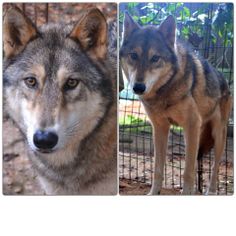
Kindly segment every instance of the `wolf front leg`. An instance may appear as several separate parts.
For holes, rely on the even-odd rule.
[[[194,190],[195,172],[196,161],[198,152],[200,135],[201,121],[201,119],[199,115],[194,113],[195,112],[189,113],[188,121],[185,126],[184,129],[185,133],[186,153],[185,167],[184,174],[184,184],[182,194],[185,195],[190,195],[194,194]]]
[[[159,123],[157,124],[153,122],[153,129],[154,149],[154,169],[152,185],[149,195],[155,195],[160,194],[160,193],[162,186],[163,178],[164,166],[166,158],[166,154],[168,139],[169,129],[170,125],[168,121],[164,121],[166,122]]]
[[[216,194],[217,186],[217,176],[218,174],[220,161],[222,157],[224,150],[226,139],[226,127],[222,127],[222,124],[220,128],[220,125],[214,133],[213,131],[214,141],[215,139],[214,148],[214,152],[215,156],[214,163],[213,163],[211,171],[212,171],[211,176],[209,187],[206,193],[208,195],[214,195]]]

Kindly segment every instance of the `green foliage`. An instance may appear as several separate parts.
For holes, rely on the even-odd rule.
[[[125,125],[130,125],[134,124],[132,125],[143,123],[145,122],[143,120],[132,115],[128,115],[130,114],[126,115],[125,117],[119,117],[119,123],[120,125],[127,124]]]
[[[213,27],[214,31],[218,37],[223,38],[224,36],[224,46],[232,46],[233,36],[233,4],[231,3],[225,3],[223,4],[219,4],[219,6],[217,10],[213,19]]]
[[[144,25],[151,24],[158,25],[169,15],[173,15],[176,19],[178,31],[178,35],[183,38],[188,39],[194,33],[203,38],[206,31],[211,29],[211,37],[206,40],[211,40],[212,45],[215,45],[220,40],[224,46],[232,46],[233,36],[233,3],[122,3],[121,6],[120,17],[120,21],[123,21],[123,9],[127,10],[139,24]],[[213,16],[208,17],[211,13],[212,12]]]
[[[139,133],[151,133],[152,131],[151,125],[147,122],[144,120],[129,114],[124,117],[120,117],[119,115],[119,123],[120,127],[123,126],[123,128],[122,128],[124,132]]]
[[[129,114],[124,117],[120,117],[119,115],[119,126],[122,127],[122,128],[124,132],[137,133],[147,133],[151,134],[152,132],[152,128],[150,123],[142,119]],[[177,133],[183,131],[183,127],[182,129],[181,127],[172,125],[170,129]]]

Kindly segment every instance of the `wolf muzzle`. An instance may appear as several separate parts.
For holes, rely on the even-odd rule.
[[[135,83],[133,87],[133,89],[134,93],[140,95],[144,93],[146,89],[146,88],[145,84],[141,83]]]
[[[51,149],[55,147],[58,142],[58,136],[54,132],[38,130],[34,135],[33,138],[34,145],[40,150],[46,150],[50,151]]]

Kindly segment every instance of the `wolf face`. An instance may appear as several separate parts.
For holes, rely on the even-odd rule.
[[[111,82],[103,72],[102,63],[107,56],[107,25],[105,19],[99,10],[95,9],[90,10],[82,15],[79,20],[74,26],[68,25],[46,25],[38,29],[34,26],[28,18],[16,8],[11,8],[6,13],[4,19],[4,52],[5,56],[4,67],[4,76],[5,98],[10,114],[19,126],[26,137],[31,150],[43,158],[49,157],[53,162],[54,156],[57,163],[71,161],[63,157],[74,155],[66,155],[78,148],[78,144],[99,125],[112,101],[111,86]],[[64,160],[59,160],[61,156]],[[62,151],[63,155],[59,155]]]
[[[127,78],[130,82],[131,87],[135,94],[144,95],[155,89],[159,88],[169,80],[174,73],[177,65],[177,59],[174,52],[175,48],[175,33],[176,25],[173,17],[169,16],[159,27],[155,26],[150,26],[140,27],[126,12],[124,22],[124,28],[123,33],[122,46],[120,51],[121,63]]]

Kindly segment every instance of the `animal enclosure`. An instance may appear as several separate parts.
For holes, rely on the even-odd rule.
[[[116,12],[117,5],[114,3],[81,3],[43,3],[5,3],[3,6],[3,11],[10,7],[12,5],[19,7],[34,23],[37,26],[47,23],[53,23],[58,22],[69,23],[78,20],[78,15],[81,10],[98,7],[104,14],[107,18],[111,18],[116,19]]]
[[[120,30],[122,25],[125,9],[141,25],[145,25],[149,24],[158,25],[170,14],[175,17],[177,24],[177,36],[188,43],[196,53],[206,59],[224,75],[233,94],[233,4],[199,3],[124,3],[120,5]],[[120,194],[144,194],[148,193],[152,182],[153,162],[153,147],[152,130],[151,125],[138,98],[132,92],[124,75],[124,90],[120,93],[119,108],[119,160]],[[179,194],[183,184],[183,172],[185,164],[185,147],[183,133],[183,128],[176,126],[171,126],[168,144],[168,148],[166,162],[164,171],[163,194]],[[222,195],[233,195],[233,112],[231,112],[228,128],[227,140],[218,175],[217,194]],[[195,184],[196,194],[203,194],[209,182],[214,153],[210,153],[197,162],[196,180]]]

